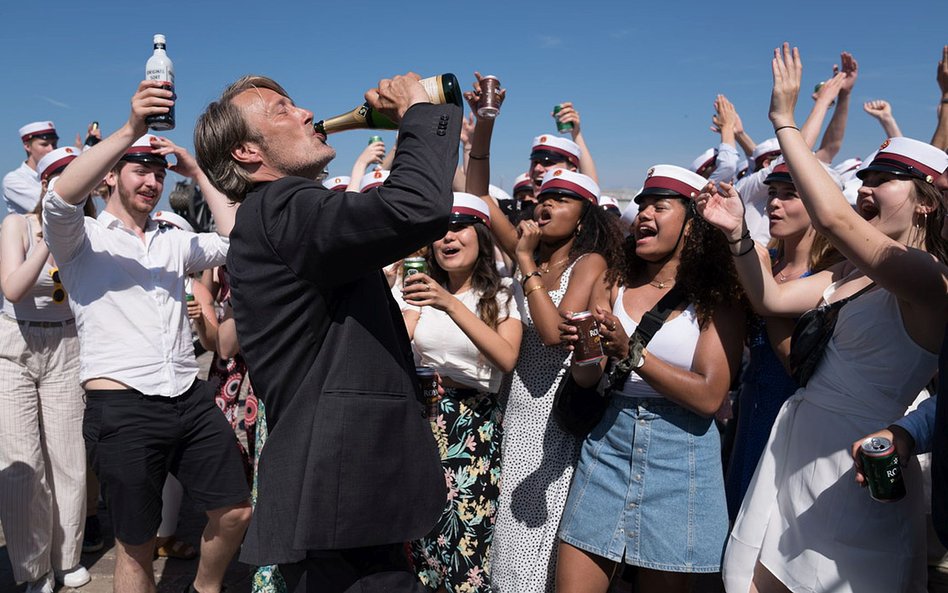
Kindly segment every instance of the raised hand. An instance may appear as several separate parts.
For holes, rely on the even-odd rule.
[[[470,113],[466,117],[462,118],[461,124],[460,141],[465,147],[469,147],[472,144],[473,140],[475,125],[475,117],[474,113]]]
[[[427,94],[420,83],[420,76],[411,72],[404,75],[395,76],[391,79],[380,79],[378,86],[365,92],[365,97],[370,106],[395,122],[399,122],[407,110],[416,103],[426,103],[430,102]]]
[[[698,213],[710,224],[725,233],[729,241],[735,241],[741,238],[744,227],[744,205],[742,200],[733,185],[723,182],[717,185],[713,182],[709,182],[695,200]]]
[[[516,252],[532,256],[539,243],[540,237],[540,229],[536,222],[532,220],[522,220],[517,227],[518,238],[519,237],[516,248]]]
[[[785,42],[781,48],[775,48],[772,62],[773,80],[773,87],[769,112],[769,117],[775,128],[783,126],[794,126],[794,109],[798,98],[802,73],[802,63],[797,47],[791,48],[789,44]]]
[[[403,299],[410,305],[422,307],[429,306],[445,312],[449,307],[458,302],[456,298],[448,292],[437,282],[425,273],[419,272],[406,277],[404,282]]]
[[[619,319],[610,311],[598,305],[592,313],[599,325],[599,332],[604,353],[607,357],[619,359],[623,359],[628,356],[628,345],[629,337],[626,333]]]
[[[858,64],[854,57],[848,52],[843,51],[840,56],[841,64],[841,72],[844,76],[842,87],[840,92],[844,94],[851,93],[858,76]]]
[[[380,164],[386,153],[386,148],[384,142],[373,142],[365,147],[360,155],[357,159],[357,162],[361,163],[364,167],[374,164]]]
[[[478,108],[478,104],[481,94],[481,89],[480,82],[483,77],[479,72],[474,71],[475,80],[472,91],[467,91],[462,94],[467,101],[472,114],[479,120],[492,121],[493,118],[480,118],[477,114]],[[498,108],[501,106],[506,96],[506,89],[501,88],[498,92]]]
[[[842,91],[845,83],[845,74],[839,72],[834,68],[835,73],[833,77],[821,84],[818,90],[811,95],[814,101],[825,103],[827,106],[831,106]]]
[[[140,83],[138,88],[131,100],[131,112],[127,123],[138,136],[143,136],[147,131],[148,127],[145,121],[147,116],[166,114],[174,104],[173,93],[165,87],[161,81],[145,80]]]
[[[175,158],[175,163],[169,166],[169,170],[188,178],[194,178],[199,175],[201,171],[194,157],[184,148],[176,145],[170,140],[166,138],[157,136],[153,136],[151,142],[154,153],[164,156],[173,155]]]
[[[573,123],[573,128],[569,131],[574,140],[580,132],[581,124],[579,114],[571,102],[565,102],[560,104],[562,109],[554,115],[551,111],[551,115],[558,121],[564,123]]]
[[[712,130],[718,133],[729,127],[733,130],[735,134],[739,133],[743,128],[740,118],[731,102],[722,94],[718,94],[714,102],[714,107],[716,111],[712,118],[713,125]]]
[[[936,78],[942,94],[944,95],[948,95],[948,45],[943,47],[942,59],[939,61]]]
[[[864,103],[863,107],[865,112],[875,118],[880,120],[892,117],[892,112],[890,104],[884,100],[872,100]]]

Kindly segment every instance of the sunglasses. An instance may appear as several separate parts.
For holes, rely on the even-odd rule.
[[[54,303],[59,304],[63,303],[66,300],[67,294],[62,284],[60,274],[58,268],[52,268],[49,272],[51,278],[54,284],[54,288],[52,296]]]

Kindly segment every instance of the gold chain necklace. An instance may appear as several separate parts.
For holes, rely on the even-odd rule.
[[[659,289],[664,289],[668,284],[676,282],[674,278],[663,281],[659,281],[655,280],[649,282],[650,285]]]
[[[556,262],[550,263],[549,262],[544,266],[538,266],[538,270],[543,274],[549,273],[551,267],[557,267],[562,264],[568,262],[569,256]]]

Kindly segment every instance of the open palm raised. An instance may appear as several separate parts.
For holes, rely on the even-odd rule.
[[[709,183],[696,198],[696,205],[698,213],[710,224],[725,233],[730,241],[736,240],[741,237],[744,226],[744,204],[733,185],[722,182],[716,185],[713,181]]]

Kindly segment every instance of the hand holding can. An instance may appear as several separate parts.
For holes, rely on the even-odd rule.
[[[477,117],[484,119],[494,119],[498,116],[503,98],[501,94],[500,81],[496,76],[490,75],[479,78],[478,82],[480,89],[477,105]]]

